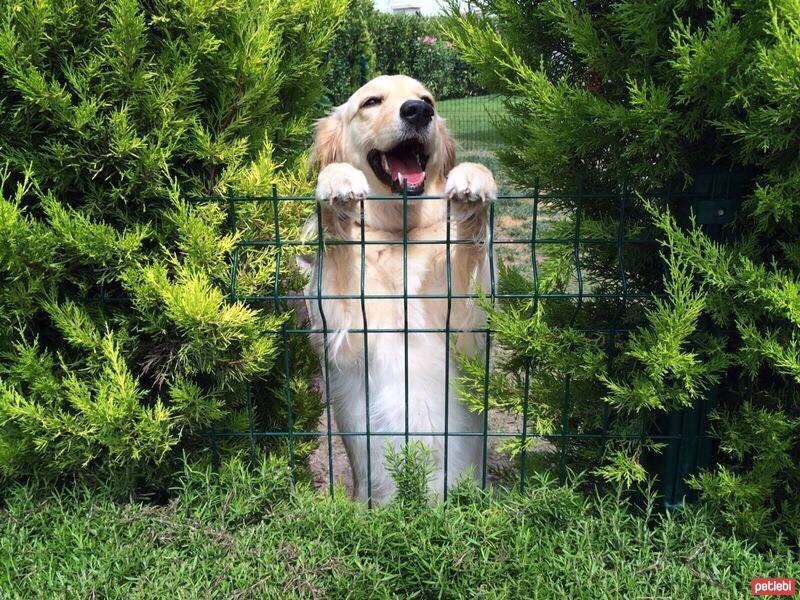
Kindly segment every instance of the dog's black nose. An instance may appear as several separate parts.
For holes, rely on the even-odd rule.
[[[416,128],[421,128],[425,126],[431,121],[434,114],[434,108],[428,103],[421,100],[407,100],[401,105],[399,113],[401,118],[409,124]]]

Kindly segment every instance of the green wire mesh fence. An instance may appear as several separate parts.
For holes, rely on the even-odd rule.
[[[500,190],[509,192],[511,187],[496,156],[502,140],[496,124],[505,114],[504,98],[496,93],[458,98],[450,98],[437,101],[437,112],[445,121],[448,130],[455,140],[460,161],[481,163],[494,173]]]
[[[478,292],[454,293],[451,284],[451,251],[458,245],[485,242],[452,238],[449,226],[443,239],[409,239],[406,218],[410,204],[442,199],[428,196],[401,196],[373,197],[360,201],[359,235],[354,239],[326,239],[321,223],[320,207],[311,196],[279,196],[274,188],[271,196],[204,197],[205,201],[224,201],[228,207],[231,232],[237,232],[237,213],[242,203],[268,203],[272,210],[272,232],[256,239],[237,239],[233,254],[228,297],[256,305],[266,303],[284,311],[288,301],[312,302],[321,315],[322,328],[308,324],[284,325],[273,333],[280,338],[286,422],[278,427],[259,427],[253,416],[262,400],[248,387],[246,402],[248,425],[245,430],[209,430],[213,449],[221,438],[246,438],[252,452],[260,439],[282,439],[294,468],[297,440],[320,439],[327,447],[327,482],[332,494],[336,477],[333,459],[333,439],[354,436],[367,441],[367,490],[371,497],[371,455],[369,448],[375,439],[437,437],[442,440],[445,470],[448,464],[449,441],[460,436],[480,436],[483,449],[478,479],[484,488],[488,483],[489,440],[517,441],[520,449],[515,467],[517,484],[523,489],[535,449],[530,440],[539,439],[545,446],[550,468],[565,479],[576,448],[586,444],[601,445],[613,441],[665,444],[666,452],[656,455],[652,470],[659,476],[667,505],[680,502],[687,492],[685,477],[710,462],[707,415],[710,403],[672,415],[642,414],[638,430],[614,428],[608,406],[592,405],[599,413],[594,427],[575,426],[571,414],[588,403],[584,390],[566,372],[561,377],[561,416],[558,426],[547,432],[531,430],[529,408],[538,390],[531,388],[531,367],[538,357],[525,357],[522,385],[522,406],[514,427],[490,427],[490,378],[494,357],[493,332],[487,327],[463,328],[449,318],[454,299],[478,299]],[[569,325],[602,337],[610,371],[614,368],[617,346],[637,323],[627,313],[641,311],[659,290],[645,288],[652,283],[633,282],[635,275],[626,263],[629,257],[659,262],[659,246],[652,236],[641,237],[641,228],[628,226],[632,194],[624,185],[612,192],[578,191],[567,193],[541,191],[537,186],[527,193],[500,196],[488,209],[488,237],[485,248],[490,265],[491,283],[486,295],[494,303],[518,299],[530,301],[534,310],[538,303],[559,302],[570,309]],[[365,325],[348,330],[363,337],[365,427],[358,430],[336,431],[333,425],[328,349],[330,338],[340,332],[327,325],[325,312],[332,302],[358,301]],[[445,385],[441,396],[445,412],[444,428],[436,431],[408,430],[408,394],[409,384],[408,353],[409,337],[423,333],[440,335],[445,350]],[[394,431],[376,429],[370,415],[370,338],[381,333],[401,333],[404,345],[405,429]],[[452,335],[467,332],[480,334],[483,341],[481,431],[461,431],[449,427],[446,398],[453,383],[448,368]],[[311,334],[323,336],[321,367],[324,372],[320,393],[324,408],[324,426],[318,430],[298,429],[293,421],[293,394],[289,384],[293,361],[289,338]],[[418,244],[437,245],[445,248],[447,280],[442,294],[422,295],[408,292],[408,249]],[[360,256],[360,272],[351,274],[359,280],[359,294],[327,294],[321,284],[327,250],[338,245],[355,246]],[[403,258],[402,273],[396,273],[403,292],[395,294],[366,294],[365,267],[369,253],[400,246]],[[276,260],[272,290],[261,295],[240,294],[236,284],[242,251],[274,251]],[[364,228],[365,204],[393,200],[402,202],[403,232],[392,239],[373,239]],[[316,236],[311,239],[282,238],[278,206],[287,202],[305,203],[317,217]],[[298,248],[312,249],[318,267],[309,293],[292,291],[281,283],[287,262]],[[555,248],[573,262],[573,280],[563,290],[542,290],[540,258]],[[433,298],[446,302],[447,317],[443,328],[426,329],[409,326],[409,300]],[[369,328],[366,304],[383,298],[403,302],[403,327]],[[599,204],[615,206],[619,220],[613,236],[586,234],[581,223]],[[721,222],[717,205],[731,207],[728,195],[715,187],[700,194],[683,194],[683,201],[700,202],[703,213],[710,214],[716,228]],[[495,275],[500,261],[528,271],[529,290],[502,290]],[[596,265],[585,264],[587,247],[605,247],[617,266],[595,281]],[[572,206],[570,235],[557,234],[553,223],[565,221],[564,207]],[[592,322],[593,305],[603,305],[611,318]],[[447,200],[446,219],[450,221],[452,202]],[[448,480],[445,474],[442,495],[448,496]]]

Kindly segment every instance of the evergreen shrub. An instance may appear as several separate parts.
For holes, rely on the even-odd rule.
[[[0,205],[0,481],[35,470],[63,476],[85,468],[150,479],[167,470],[177,450],[210,445],[203,432],[211,426],[241,430],[247,422],[245,382],[252,381],[256,423],[285,422],[283,388],[290,385],[295,395],[295,427],[313,427],[320,410],[318,394],[311,388],[311,364],[300,359],[286,382],[278,357],[281,337],[274,333],[292,318],[284,306],[259,306],[227,301],[232,247],[242,232],[252,238],[272,227],[271,207],[266,204],[239,208],[239,231],[230,230],[225,204],[193,200],[199,194],[268,193],[274,183],[285,193],[308,191],[300,154],[321,95],[324,56],[345,7],[343,0],[154,0],[48,0],[29,2],[11,0],[0,4],[0,162],[3,166]],[[239,293],[268,293],[274,283],[275,252],[241,255],[237,275]],[[280,216],[283,236],[297,230],[303,217],[296,206],[283,205]]]
[[[597,430],[601,414],[610,414],[611,428],[621,434],[653,429],[655,416],[716,397],[711,432],[719,437],[716,464],[689,481],[721,523],[739,533],[765,542],[782,530],[796,541],[800,527],[800,277],[800,77],[800,3],[795,0],[644,1],[480,0],[481,14],[459,14],[455,6],[445,26],[449,37],[486,86],[508,96],[501,161],[515,183],[529,188],[538,176],[541,187],[552,190],[571,188],[579,176],[597,189],[616,188],[626,179],[632,192],[626,209],[625,238],[660,237],[664,260],[656,260],[643,249],[585,246],[579,248],[584,277],[594,291],[629,297],[627,305],[596,299],[584,301],[574,322],[574,304],[556,299],[533,306],[517,303],[488,309],[507,358],[494,378],[493,403],[520,412],[524,369],[531,368],[531,431],[551,432],[560,417],[563,376],[569,374],[579,404],[570,415],[570,431]],[[682,226],[663,203],[644,201],[668,188],[684,190],[710,169],[750,174],[750,188],[733,223],[724,229],[725,244],[712,239],[700,226]],[[634,483],[646,477],[643,448],[637,443],[618,442],[574,447],[573,465],[584,465],[605,479]],[[565,291],[574,285],[576,265],[571,247],[549,253],[541,265],[541,291]],[[619,204],[585,204],[580,231],[585,237],[613,239],[620,226]],[[576,203],[566,200],[549,206],[557,218],[547,236],[569,237],[575,229]],[[607,358],[609,337],[581,334],[581,325],[600,326],[611,323],[633,330],[627,338],[617,337],[613,361]],[[530,290],[530,275],[506,268],[499,285]],[[634,301],[634,294],[664,291],[663,299]],[[537,465],[546,469],[553,462],[546,456]],[[664,451],[660,444],[649,444],[650,451]],[[618,277],[622,258],[626,278]]]
[[[370,0],[350,0],[342,27],[332,41],[329,51],[331,68],[326,80],[327,98],[332,105],[342,104],[361,85],[376,75],[408,75],[424,83],[438,99],[459,98],[483,94],[485,90],[478,83],[474,70],[460,58],[458,51],[441,33],[439,18],[377,11]]]

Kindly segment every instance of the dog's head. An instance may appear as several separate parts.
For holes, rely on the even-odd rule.
[[[358,90],[343,104],[317,123],[315,140],[310,159],[320,169],[333,162],[348,162],[366,174],[373,192],[401,191],[405,185],[409,194],[422,194],[427,186],[439,185],[453,166],[455,158],[454,143],[437,113],[433,96],[421,83],[409,77],[397,75],[376,77]]]

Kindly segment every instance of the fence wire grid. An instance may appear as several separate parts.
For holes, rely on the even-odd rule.
[[[560,427],[546,434],[530,431],[528,410],[530,394],[529,363],[524,377],[523,408],[515,431],[490,428],[489,416],[490,399],[489,378],[493,356],[492,331],[487,327],[468,329],[450,326],[450,312],[454,298],[477,299],[479,293],[454,294],[451,285],[451,249],[458,244],[474,244],[482,241],[453,239],[447,226],[445,239],[409,239],[407,228],[396,239],[370,239],[365,234],[364,206],[369,202],[402,201],[404,225],[410,203],[444,199],[437,196],[372,196],[358,202],[361,216],[355,227],[361,235],[349,240],[325,238],[320,205],[311,196],[280,196],[275,188],[270,196],[205,196],[197,200],[225,202],[228,211],[231,234],[237,231],[237,209],[244,203],[270,203],[273,235],[255,239],[237,239],[232,255],[229,299],[258,305],[268,303],[285,311],[288,301],[313,301],[322,315],[322,329],[309,324],[285,325],[271,332],[280,336],[286,422],[281,428],[256,428],[253,414],[261,399],[254,396],[249,383],[245,400],[249,426],[243,430],[212,429],[208,432],[215,455],[218,438],[246,438],[252,453],[259,438],[285,439],[293,474],[297,441],[319,438],[327,445],[328,487],[333,494],[336,477],[333,458],[333,439],[351,436],[365,437],[367,445],[367,476],[368,498],[372,492],[370,443],[374,437],[388,438],[441,437],[445,472],[443,498],[447,498],[448,441],[455,437],[480,435],[483,446],[479,483],[486,488],[490,439],[517,439],[521,445],[516,476],[518,487],[525,489],[529,446],[534,437],[547,441],[558,456],[556,468],[562,481],[567,475],[567,451],[570,445],[588,440],[633,439],[665,442],[670,465],[661,470],[662,484],[673,495],[686,490],[680,486],[690,466],[700,438],[706,436],[706,411],[687,410],[673,419],[666,431],[648,429],[648,415],[643,415],[641,430],[634,434],[609,431],[573,431],[569,424],[570,409],[582,400],[571,389],[569,374],[564,374]],[[509,298],[531,299],[533,306],[554,297],[574,302],[574,317],[593,299],[612,299],[624,311],[629,303],[653,298],[653,294],[628,290],[624,248],[634,245],[650,248],[655,255],[659,254],[656,240],[625,236],[626,207],[631,195],[626,185],[613,192],[586,192],[581,186],[576,193],[540,191],[536,185],[529,193],[501,195],[488,206],[488,227],[486,245],[492,286],[485,292],[492,303]],[[408,368],[409,336],[420,333],[444,334],[446,382],[441,397],[445,406],[452,383],[449,370],[451,334],[464,332],[482,334],[485,345],[482,424],[481,432],[451,430],[446,415],[442,431],[408,431],[409,372]],[[363,335],[366,420],[363,430],[335,431],[330,399],[328,341],[338,331],[327,327],[323,301],[358,300],[365,326],[346,330],[351,334]],[[370,425],[369,368],[370,334],[399,333],[403,335],[406,425],[404,431],[373,431]],[[321,430],[299,430],[293,421],[293,394],[289,384],[293,363],[289,337],[319,334],[324,339],[321,363],[325,374],[321,388],[325,425]],[[445,246],[447,290],[444,294],[408,294],[408,251],[415,243]],[[402,294],[365,294],[367,252],[374,246],[403,246]],[[360,253],[359,294],[321,294],[326,248],[341,244],[355,246]],[[261,295],[243,294],[237,288],[238,264],[242,251],[276,251],[274,281],[271,293]],[[583,249],[592,245],[606,245],[617,254],[619,293],[597,292],[585,278],[581,264]],[[316,292],[309,294],[288,290],[281,283],[289,248],[313,246],[318,266]],[[569,289],[558,291],[540,290],[539,256],[548,246],[566,248],[574,261],[574,283]],[[307,202],[318,219],[315,239],[283,239],[278,206],[286,202]],[[584,237],[581,228],[582,211],[593,202],[613,202],[619,210],[620,223],[615,238]],[[447,301],[446,327],[428,329],[409,327],[408,300],[434,298]],[[505,293],[498,289],[496,278],[497,255],[505,251],[507,259],[527,265],[533,286],[524,292]],[[365,302],[375,299],[390,299],[403,301],[404,327],[388,329],[370,328],[366,318]],[[561,199],[575,202],[572,236],[564,237],[549,236],[547,205]],[[629,330],[616,314],[612,322],[581,329],[606,336],[609,362],[613,359],[617,339]],[[508,216],[526,214],[524,235],[518,221],[516,229],[497,225],[497,216],[508,222]],[[449,223],[452,201],[447,200],[447,219]]]

